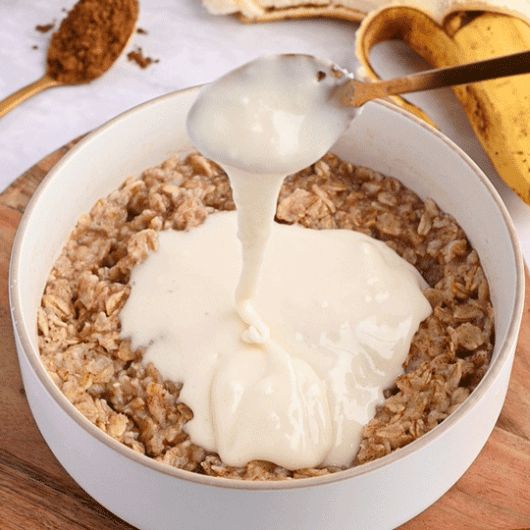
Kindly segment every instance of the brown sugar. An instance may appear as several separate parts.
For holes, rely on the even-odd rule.
[[[59,28],[52,36],[47,59],[49,76],[64,83],[81,83],[93,80],[108,70],[121,53],[134,29],[138,14],[138,0],[80,0],[71,10],[61,24]]]
[[[141,47],[137,47],[132,51],[130,51],[127,55],[128,60],[135,63],[140,67],[144,69],[151,65],[151,64],[158,63],[160,59],[155,59],[148,56],[145,56]]]

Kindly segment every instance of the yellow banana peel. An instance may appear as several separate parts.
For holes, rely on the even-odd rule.
[[[307,3],[302,0],[204,0],[211,12],[223,13],[238,12],[243,22],[261,22],[285,19],[320,17],[336,18],[356,22],[363,20],[357,33],[356,54],[361,63],[363,72],[367,79],[375,80],[379,77],[369,61],[370,50],[377,43],[392,39],[401,39],[435,68],[469,62],[530,49],[530,1],[521,0],[510,3],[512,9],[500,8],[494,1],[490,3],[453,0],[451,9],[434,13],[431,7],[447,4],[442,2],[408,1],[409,6],[393,4],[365,13],[373,5],[383,3],[364,0],[344,0],[338,3],[323,0]],[[453,89],[462,104],[475,133],[501,177],[526,203],[530,204],[530,74],[458,87]],[[420,109],[400,97],[393,97],[393,101],[430,123],[429,117]],[[492,11],[470,11],[479,8]]]
[[[356,52],[368,78],[374,80],[378,78],[369,60],[369,53],[372,46],[381,41],[392,39],[402,39],[417,53],[433,66],[438,67],[470,62],[530,49],[530,26],[524,21],[508,15],[482,12],[474,13],[456,13],[446,18],[442,27],[416,8],[392,7],[377,12],[367,17],[360,26],[357,39]],[[524,201],[530,204],[530,74],[453,88],[463,106],[476,135],[502,178]],[[396,96],[393,100],[425,119],[425,114],[402,98]]]

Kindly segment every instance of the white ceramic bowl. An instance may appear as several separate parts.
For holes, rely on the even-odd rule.
[[[59,391],[41,364],[37,347],[36,316],[46,278],[64,242],[80,214],[88,211],[95,201],[117,187],[129,175],[135,175],[190,144],[185,131],[185,116],[197,93],[196,89],[173,93],[140,106],[112,120],[82,141],[51,171],[28,206],[15,240],[10,272],[10,296],[17,348],[26,394],[39,429],[58,460],[83,489],[112,512],[141,529],[297,529],[392,528],[408,520],[439,498],[466,470],[485,443],[500,412],[507,388],[523,306],[523,265],[514,229],[500,198],[477,166],[447,138],[412,116],[385,103],[370,103],[333,149],[341,157],[396,177],[423,197],[433,197],[441,208],[455,216],[479,253],[490,284],[495,313],[496,343],[491,367],[478,387],[459,409],[435,429],[408,446],[374,462],[325,477],[271,483],[254,483],[204,476],[166,466],[132,451],[105,435],[80,414]]]

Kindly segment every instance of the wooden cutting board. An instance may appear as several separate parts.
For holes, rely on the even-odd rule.
[[[1,530],[56,529],[129,529],[133,527],[118,519],[89,497],[66,473],[46,445],[33,420],[25,398],[18,367],[9,314],[7,286],[8,266],[13,238],[22,213],[34,190],[53,165],[74,145],[75,141],[48,156],[30,169],[0,195],[0,526]],[[462,478],[437,503],[401,528],[408,529],[443,529],[530,528],[530,288],[527,288],[525,309],[521,333],[506,403],[491,437],[479,456]]]

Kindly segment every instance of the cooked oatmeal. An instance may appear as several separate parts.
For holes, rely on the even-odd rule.
[[[52,378],[78,410],[103,431],[134,450],[169,465],[209,475],[252,480],[269,480],[315,476],[334,472],[339,468],[288,470],[267,462],[255,461],[237,469],[223,464],[217,456],[193,444],[182,428],[194,413],[179,400],[180,385],[162,379],[154,365],[142,365],[142,351],[132,351],[129,342],[121,339],[119,314],[130,292],[129,281],[131,270],[157,248],[157,232],[165,229],[188,230],[202,223],[211,212],[234,209],[229,182],[221,169],[195,152],[184,159],[172,158],[157,167],[145,171],[139,179],[129,178],[117,191],[98,201],[89,214],[81,217],[50,274],[37,319],[41,357]],[[440,211],[429,198],[424,202],[395,179],[344,162],[333,155],[326,155],[322,160],[285,180],[278,204],[276,220],[316,229],[343,228],[358,230],[383,241],[419,270],[430,286],[425,293],[434,310],[417,331],[404,366],[405,373],[385,393],[385,400],[364,430],[361,445],[353,466],[374,460],[410,443],[437,425],[462,403],[486,372],[493,347],[493,315],[488,286],[477,255],[452,217]]]

